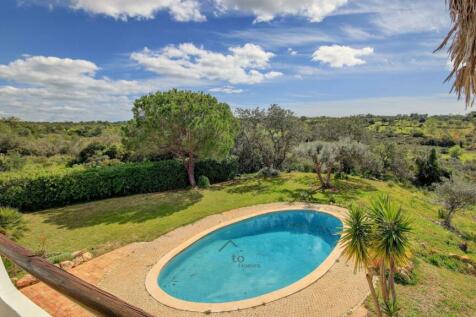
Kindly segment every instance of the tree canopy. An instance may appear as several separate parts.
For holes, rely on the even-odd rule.
[[[147,154],[172,154],[183,161],[188,173],[190,185],[195,186],[194,165],[196,160],[208,158],[219,159],[225,157],[233,146],[238,124],[227,104],[218,102],[217,99],[207,94],[188,91],[182,91],[174,89],[166,92],[159,92],[141,97],[134,102],[133,113],[133,118],[124,129],[126,145]]]

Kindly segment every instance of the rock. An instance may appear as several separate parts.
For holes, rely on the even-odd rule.
[[[469,256],[465,255],[463,256],[459,256],[459,260],[465,263],[473,264],[473,262],[471,258]]]
[[[94,258],[93,257],[92,253],[88,252],[85,252],[82,254],[82,258],[84,261],[85,262],[90,260]]]
[[[72,261],[74,265],[72,266],[75,267],[83,263],[84,261],[82,256],[77,256],[79,257],[75,257]]]
[[[64,262],[60,262],[60,266],[63,270],[67,270],[72,269],[75,265],[73,261],[62,261]]]
[[[459,246],[460,250],[464,252],[465,253],[469,252],[468,251],[468,243],[466,241],[462,241],[464,242],[459,243],[458,248]]]
[[[398,272],[398,276],[402,281],[405,284],[410,284],[412,279],[409,272],[403,269]]]
[[[35,277],[29,274],[26,275],[17,281],[15,285],[20,289],[37,283],[40,282]]]
[[[473,264],[473,262],[471,258],[469,256],[465,255],[462,256],[457,254],[450,253],[448,256],[456,259],[462,262],[467,263]]]
[[[80,254],[72,260],[72,261],[74,265],[73,267],[75,267],[79,265],[92,259],[93,257],[93,256],[90,252],[86,252],[86,251]]]

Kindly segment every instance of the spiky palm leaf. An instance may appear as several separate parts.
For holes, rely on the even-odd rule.
[[[447,35],[436,51],[440,50],[451,42],[448,49],[452,63],[452,71],[446,79],[446,82],[455,77],[452,89],[458,95],[458,99],[464,94],[467,107],[473,106],[475,101],[476,89],[476,1],[472,0],[447,0],[448,5],[452,22],[452,27]]]
[[[410,243],[408,234],[411,230],[409,217],[405,216],[401,208],[391,201],[388,196],[382,195],[371,202],[370,211],[374,226],[373,249],[377,257],[388,263],[393,260],[396,265],[402,265],[408,260],[409,252],[408,252]]]
[[[353,260],[354,264],[354,270],[356,271],[360,269],[369,267],[373,258],[372,258],[370,253],[372,241],[371,242],[372,234],[372,225],[368,216],[364,209],[356,207],[352,207],[349,211],[347,217],[344,222],[344,227],[341,239],[343,247],[343,252],[348,260]]]

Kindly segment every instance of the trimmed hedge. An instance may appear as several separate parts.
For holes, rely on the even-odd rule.
[[[92,168],[81,171],[74,171],[69,173],[12,179],[0,181],[0,205],[15,207],[25,211],[30,211],[63,206],[73,203],[141,193],[157,192],[184,188],[188,186],[187,174],[182,164],[174,159],[156,162],[123,164],[113,166]],[[221,162],[209,161],[197,162],[196,175],[203,175],[208,177],[212,183],[232,179],[236,174],[234,161],[228,160]]]
[[[197,162],[195,169],[195,176],[198,182],[198,177],[203,176],[208,177],[210,183],[215,183],[227,181],[233,179],[238,173],[239,167],[237,159],[233,158],[229,158],[222,161],[209,160],[205,160]]]

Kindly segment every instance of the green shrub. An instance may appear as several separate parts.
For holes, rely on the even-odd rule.
[[[463,152],[460,146],[454,146],[449,149],[449,153],[450,157],[454,158],[455,159],[459,159],[461,156]]]
[[[208,188],[210,186],[210,182],[208,178],[208,177],[201,175],[198,179],[198,180],[197,184],[199,188]]]
[[[165,160],[160,162],[132,163],[92,168],[54,174],[44,174],[36,176],[5,179],[0,181],[0,205],[12,206],[25,211],[31,211],[67,205],[73,203],[82,202],[118,196],[124,196],[133,194],[155,192],[184,188],[188,186],[187,175],[183,164],[175,160]],[[237,167],[236,162],[228,161],[223,162],[207,161],[197,163],[195,174],[207,176],[212,184],[231,179],[236,175]]]
[[[36,210],[66,205],[72,203],[112,197],[182,188],[187,186],[186,174],[182,164],[176,161],[163,161],[155,163],[127,164],[105,167],[93,168],[61,175],[45,175],[34,178],[23,178],[0,182],[0,204],[12,206],[25,210]]]
[[[222,161],[209,160],[205,160],[197,162],[195,168],[195,175],[202,175],[207,177],[211,183],[215,183],[230,180],[237,176],[239,167],[238,162],[236,158],[229,158]]]
[[[467,268],[466,264],[453,257],[452,257],[445,255],[437,254],[433,254],[428,257],[429,263],[438,267],[441,267],[446,268],[453,271],[462,273],[466,273],[468,268]]]
[[[72,254],[68,252],[69,253],[61,253],[54,255],[48,257],[47,260],[51,263],[56,264],[65,261],[69,261],[73,259]]]
[[[22,218],[23,215],[15,209],[11,208],[4,207],[0,207],[0,233],[5,235],[10,238],[15,240],[21,237],[26,229],[26,226],[24,221]]]

